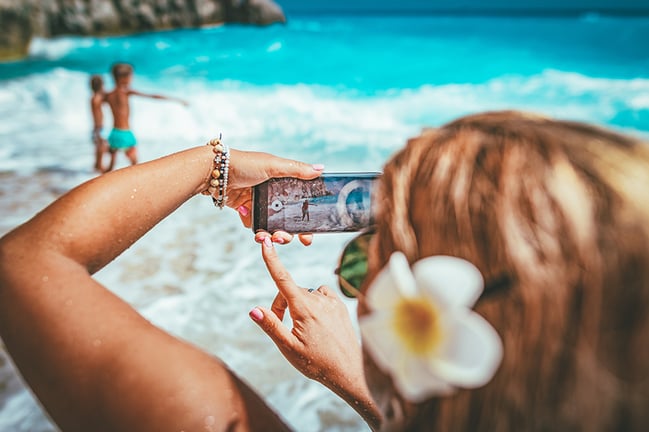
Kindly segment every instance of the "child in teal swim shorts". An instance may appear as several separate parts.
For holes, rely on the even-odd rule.
[[[113,129],[110,134],[108,138],[110,149],[121,150],[125,150],[136,146],[137,143],[134,134],[129,130]]]
[[[115,89],[106,95],[106,99],[111,109],[114,120],[114,126],[108,138],[109,150],[111,154],[111,158],[110,163],[106,171],[113,170],[118,151],[124,150],[132,166],[137,163],[137,142],[135,137],[131,130],[129,120],[130,112],[129,97],[133,95],[147,97],[155,99],[161,99],[178,101],[186,106],[186,102],[180,99],[170,97],[157,94],[148,94],[137,91],[130,87],[133,75],[133,66],[123,63],[118,63],[113,66],[111,71],[115,82]]]

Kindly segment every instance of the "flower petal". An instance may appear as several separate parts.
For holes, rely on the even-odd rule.
[[[479,315],[469,309],[479,297],[483,289],[483,279],[477,268],[467,261],[455,257],[439,256],[426,258],[415,263],[412,272],[405,256],[399,252],[394,252],[386,266],[376,277],[366,295],[367,301],[372,313],[358,319],[365,349],[373,358],[378,367],[390,374],[396,387],[405,398],[417,402],[434,395],[445,395],[451,393],[455,387],[474,388],[486,384],[495,374],[503,356],[502,342],[493,327]],[[414,350],[411,345],[410,330],[417,331],[418,327],[412,328],[404,335],[402,326],[395,326],[404,312],[416,313],[405,306],[423,305],[427,301],[431,302],[436,315],[435,324],[441,332],[441,339],[429,347],[420,345],[419,340]]]
[[[402,396],[412,402],[420,402],[430,397],[448,395],[454,391],[454,388],[446,382],[432,374],[427,359],[419,357],[408,356],[404,356],[399,359],[401,363],[395,363],[392,368],[391,373],[394,385]]]
[[[483,279],[481,273],[474,265],[467,261],[459,258],[447,256],[433,256],[417,261],[412,268],[418,289],[432,295],[434,299],[442,303],[446,307],[472,307],[483,291]]]
[[[404,255],[400,252],[396,252],[392,254],[388,263],[376,277],[366,295],[367,302],[372,310],[379,310],[392,309],[402,296],[413,296],[416,292],[416,284],[408,262]]]
[[[359,327],[362,337],[362,342],[365,349],[372,357],[377,366],[385,372],[388,372],[397,361],[402,354],[402,345],[395,335],[390,329],[391,311],[384,313],[375,312],[370,315],[366,315],[359,318]]]
[[[396,336],[390,329],[389,322],[392,318],[389,314],[374,313],[359,318],[359,326],[363,340],[363,347],[380,369],[391,376],[395,386],[402,396],[412,401],[417,402],[434,395],[446,395],[452,393],[453,387],[433,374],[430,367],[429,358],[409,355]]]
[[[446,341],[434,357],[429,358],[431,370],[438,376],[452,385],[464,388],[474,388],[479,387],[487,383],[497,371],[503,356],[503,348],[501,340],[494,328],[480,315],[469,310],[458,313],[454,313],[447,316],[448,330]]]

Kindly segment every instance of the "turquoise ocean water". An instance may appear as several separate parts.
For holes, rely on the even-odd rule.
[[[646,138],[649,133],[649,17],[595,15],[471,17],[428,15],[290,15],[288,24],[265,27],[226,26],[104,38],[69,37],[34,41],[27,60],[0,64],[0,172],[30,181],[35,172],[51,177],[55,191],[63,191],[92,176],[88,79],[90,74],[101,73],[110,89],[109,67],[116,60],[135,64],[134,88],[147,92],[169,94],[187,99],[191,106],[143,99],[133,100],[132,123],[143,161],[201,143],[220,132],[233,147],[266,151],[325,165],[330,171],[379,170],[390,154],[423,127],[439,125],[458,116],[478,111],[515,108],[605,125]],[[355,413],[322,387],[296,374],[246,314],[254,305],[271,303],[275,291],[260,261],[250,232],[241,227],[234,212],[218,212],[206,201],[195,198],[96,277],[125,298],[152,321],[218,355],[260,391],[298,431],[346,431],[367,430]],[[293,244],[282,249],[284,260],[302,286],[334,285],[333,270],[338,252],[347,235],[321,235],[309,250]],[[0,364],[0,430],[54,430],[8,364]],[[29,216],[1,205],[3,214],[2,233]]]

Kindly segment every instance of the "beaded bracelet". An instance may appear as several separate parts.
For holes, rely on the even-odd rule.
[[[230,154],[227,145],[221,144],[221,134],[219,138],[210,140],[207,145],[212,146],[212,149],[215,154],[213,162],[214,163],[208,188],[203,194],[211,196],[215,206],[222,210],[227,200],[227,190],[229,167],[229,160]]]

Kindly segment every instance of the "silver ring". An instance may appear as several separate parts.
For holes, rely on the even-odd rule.
[[[310,288],[307,290],[309,294],[310,293],[311,293],[317,289],[315,288]]]

